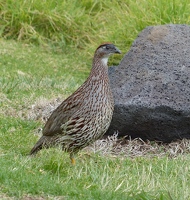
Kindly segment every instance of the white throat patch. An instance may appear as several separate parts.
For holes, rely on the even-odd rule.
[[[105,65],[107,65],[108,61],[108,57],[105,57],[101,59],[102,63]]]

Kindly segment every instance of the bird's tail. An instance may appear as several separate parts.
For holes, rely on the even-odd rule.
[[[46,136],[42,136],[37,142],[31,150],[30,153],[30,155],[34,155],[44,147],[48,148],[46,147],[48,147],[47,143],[48,145],[47,137]]]

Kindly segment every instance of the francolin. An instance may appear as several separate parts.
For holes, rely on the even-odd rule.
[[[87,146],[103,136],[107,130],[110,124],[112,117],[114,106],[114,102],[112,94],[110,87],[108,73],[108,68],[107,64],[109,56],[113,54],[121,54],[120,50],[111,43],[104,43],[99,46],[96,50],[94,55],[92,67],[90,75],[84,83],[70,96],[59,105],[53,112],[46,123],[43,129],[43,135],[37,142],[29,154],[34,154],[43,148],[46,148],[57,145],[61,145],[62,149],[70,153],[70,156],[72,164],[76,164],[75,163],[74,155],[81,149]]]

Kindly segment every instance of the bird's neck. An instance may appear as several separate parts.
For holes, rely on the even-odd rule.
[[[108,61],[108,57],[101,57],[95,56],[93,60],[92,70],[91,71],[90,76],[94,76],[92,77],[99,79],[105,79],[103,80],[108,81],[108,67],[107,63]]]

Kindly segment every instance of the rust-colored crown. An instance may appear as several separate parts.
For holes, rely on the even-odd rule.
[[[113,44],[110,42],[102,42],[104,43],[100,44],[96,50],[103,46],[107,44]]]

